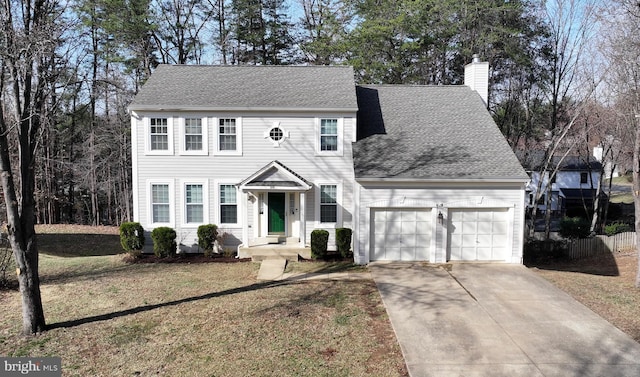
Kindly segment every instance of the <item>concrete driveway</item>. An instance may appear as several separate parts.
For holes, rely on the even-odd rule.
[[[565,293],[523,266],[500,264],[456,264],[445,266],[436,266],[419,263],[374,263],[369,266],[395,330],[411,376],[563,376],[640,376],[640,344],[635,341]]]

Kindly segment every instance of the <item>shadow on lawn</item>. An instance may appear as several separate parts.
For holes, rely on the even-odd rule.
[[[54,323],[47,325],[48,330],[60,328],[67,328],[79,326],[85,324],[109,320],[149,311],[165,307],[170,307],[192,302],[247,292],[275,287],[283,286],[299,282],[310,276],[318,273],[320,271],[315,271],[312,273],[305,274],[285,280],[260,282],[236,288],[229,289],[218,292],[213,292],[202,295],[190,297],[178,300],[149,305],[146,305],[120,311],[82,318],[74,320]]]
[[[213,292],[206,294],[172,301],[149,305],[146,305],[124,310],[100,315],[92,316],[74,320],[49,324],[46,329],[50,330],[60,328],[67,328],[79,326],[85,324],[109,320],[165,307],[169,307],[197,301],[209,299],[246,292],[286,285],[291,283],[291,281],[270,281],[266,282],[256,283],[250,285],[226,290],[218,292]]]
[[[530,262],[526,263],[526,267],[535,267],[544,270],[549,270],[573,272],[604,276],[619,276],[620,274],[616,260],[612,252],[605,253],[585,258],[569,260],[565,259],[561,260],[538,262]]]
[[[44,233],[46,234],[37,234],[38,250],[42,253],[55,256],[64,257],[75,257],[96,256],[115,255],[123,252],[119,235],[101,234]]]

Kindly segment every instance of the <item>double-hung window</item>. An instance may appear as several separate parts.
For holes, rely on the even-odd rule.
[[[219,127],[218,134],[219,142],[218,146],[220,151],[237,151],[237,134],[236,119],[232,118],[219,118]]]
[[[337,221],[338,208],[337,199],[337,185],[320,185],[320,223],[336,223]]]
[[[237,197],[236,189],[235,185],[222,184],[218,187],[220,187],[219,205],[220,211],[220,224],[238,224]]]
[[[338,151],[338,119],[320,119],[320,152],[331,151]]]
[[[174,144],[173,126],[174,118],[158,115],[160,116],[151,116],[145,118],[145,154],[150,155],[173,155],[174,151],[173,142]]]
[[[170,200],[170,184],[151,184],[151,214],[153,223],[171,223]]]
[[[203,136],[202,119],[198,118],[185,118],[184,133],[184,146],[186,151],[203,151]]]
[[[185,194],[186,216],[186,223],[204,223],[204,188],[202,184],[185,184]]]
[[[169,135],[168,118],[151,118],[149,125],[150,138],[149,149],[152,151],[169,151]]]

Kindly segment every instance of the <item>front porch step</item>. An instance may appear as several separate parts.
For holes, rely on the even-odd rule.
[[[293,249],[289,250],[285,249],[271,249],[262,248],[250,251],[252,261],[256,262],[260,262],[266,260],[280,260],[291,261],[293,262],[298,261],[299,255],[298,251]]]
[[[283,236],[267,236],[266,239],[267,244],[279,244],[284,243],[286,242],[286,238]]]
[[[291,245],[282,244],[278,245],[257,245],[249,247],[240,247],[238,250],[238,256],[241,258],[250,258],[254,261],[259,262],[268,259],[280,259],[290,261],[296,261],[300,258],[307,259],[311,259],[311,252],[309,247],[302,247],[298,245]]]
[[[299,237],[289,237],[273,235],[274,236],[269,236],[261,237],[251,241],[251,246],[274,245],[297,245],[301,242]]]

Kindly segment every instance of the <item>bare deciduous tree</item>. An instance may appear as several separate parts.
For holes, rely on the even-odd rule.
[[[2,29],[0,36],[0,176],[7,213],[7,232],[17,267],[16,271],[22,298],[23,334],[33,334],[45,330],[45,320],[40,291],[38,268],[39,258],[34,224],[36,215],[34,195],[35,181],[35,153],[41,128],[47,125],[54,112],[52,97],[55,79],[56,49],[59,45],[61,31],[55,21],[64,18],[56,0],[7,0],[0,3],[0,22]],[[14,166],[10,150],[11,138],[17,140],[18,164]]]
[[[613,7],[608,7],[602,11],[607,11],[605,39],[603,49],[606,53],[605,57],[612,68],[609,75],[609,89],[614,100],[613,106],[617,109],[620,122],[628,127],[634,141],[632,166],[635,215],[635,230],[640,229],[640,3],[636,0],[618,0]],[[640,288],[640,268],[636,277],[635,285]],[[640,256],[640,238],[638,238],[636,247]]]

